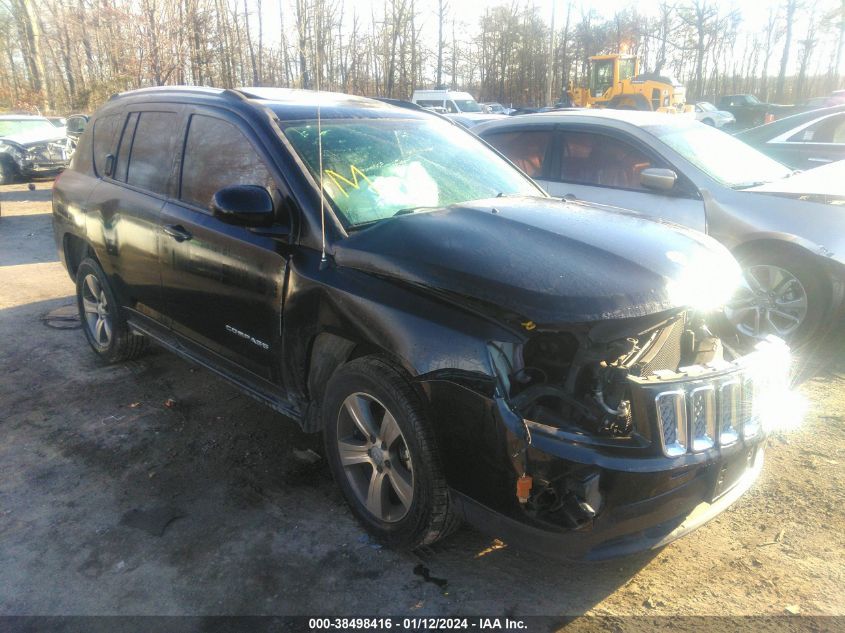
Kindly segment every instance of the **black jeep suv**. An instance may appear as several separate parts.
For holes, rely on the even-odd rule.
[[[206,367],[325,438],[326,459],[353,512],[374,535],[393,546],[412,547],[446,536],[462,518],[503,537],[565,557],[599,558],[662,545],[711,519],[747,489],[759,471],[767,411],[783,384],[789,353],[775,340],[742,357],[727,349],[692,305],[717,300],[739,271],[725,248],[701,234],[622,211],[548,198],[534,183],[483,142],[438,116],[345,95],[273,89],[157,88],[118,94],[96,113],[83,133],[72,163],[54,187],[53,216],[58,251],[76,285],[83,330],[94,352],[110,363],[134,357],[151,339]]]

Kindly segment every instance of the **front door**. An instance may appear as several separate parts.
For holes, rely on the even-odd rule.
[[[280,198],[278,180],[274,177],[258,141],[248,128],[240,126],[237,119],[211,109],[192,112],[188,121],[178,195],[166,203],[162,212],[160,227],[162,293],[174,331],[264,379],[278,381],[275,358],[279,358],[281,341],[282,304],[287,264],[287,246],[278,239],[258,234],[246,227],[224,223],[210,213],[209,204],[215,192],[224,187],[239,184],[259,185],[267,188],[276,200]]]
[[[632,139],[624,139],[614,133],[603,133],[577,129],[563,129],[558,132],[553,155],[547,158],[551,164],[537,180],[546,191],[556,197],[573,196],[577,199],[630,209],[647,216],[665,219],[704,232],[706,228],[704,205],[693,186],[680,173],[674,191],[662,192],[648,189],[640,183],[640,173],[647,168],[672,168],[655,154]]]

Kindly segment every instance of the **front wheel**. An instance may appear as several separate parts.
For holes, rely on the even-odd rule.
[[[369,532],[387,545],[408,549],[432,543],[450,533],[459,524],[451,506],[447,487],[422,399],[401,371],[378,357],[370,356],[353,360],[339,369],[329,382],[323,404],[324,436],[327,458],[334,477],[352,511]]]
[[[743,274],[743,282],[736,294],[726,307],[725,315],[741,335],[751,339],[759,339],[769,335],[776,335],[797,348],[811,341],[818,332],[823,321],[830,299],[818,270],[802,256],[769,248],[752,250],[739,258]]]
[[[113,363],[131,359],[141,354],[146,347],[147,341],[145,337],[130,331],[120,310],[115,296],[109,285],[106,275],[96,260],[85,257],[78,267],[76,277],[77,304],[83,331],[88,342],[96,354],[106,362]]]

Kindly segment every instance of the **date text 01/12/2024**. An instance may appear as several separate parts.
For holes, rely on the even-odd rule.
[[[380,617],[376,618],[311,618],[308,623],[309,629],[313,631],[328,630],[388,630],[392,629],[413,631],[426,630],[527,630],[527,624],[523,619],[477,617],[473,618],[445,618],[407,617],[401,618]]]

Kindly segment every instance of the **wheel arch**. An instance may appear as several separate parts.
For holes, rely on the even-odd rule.
[[[739,261],[751,253],[776,249],[782,252],[786,252],[799,258],[820,273],[827,280],[826,270],[821,261],[822,255],[815,251],[813,244],[795,236],[762,234],[746,240],[734,246],[730,251]]]
[[[322,395],[335,372],[346,364],[356,359],[368,356],[377,356],[408,378],[423,401],[428,405],[431,395],[424,382],[417,380],[420,375],[420,367],[413,364],[419,359],[403,357],[395,351],[371,341],[359,339],[352,332],[322,331],[314,336],[309,347],[306,372],[307,406],[302,420],[303,428],[306,432],[316,432],[322,429],[319,410],[322,401]]]
[[[652,109],[651,105],[647,98],[640,93],[626,93],[614,96],[608,103],[606,107],[613,109],[633,109],[641,111],[651,111]],[[634,108],[632,108],[628,105],[623,105],[623,103],[628,101],[633,102]]]
[[[77,270],[83,259],[89,257],[100,263],[98,258],[93,248],[84,238],[69,232],[64,234],[62,241],[62,246],[66,267],[69,275],[71,279],[75,279]]]
[[[807,246],[805,241],[799,238],[791,239],[785,239],[781,237],[761,236],[755,239],[746,240],[733,248],[731,252],[739,261],[753,253],[777,250],[782,253],[786,253],[798,259],[815,273],[822,284],[822,288],[827,300],[824,313],[829,314],[831,310],[836,309],[842,304],[845,287],[845,282],[837,279],[832,266],[835,262],[827,259]]]

